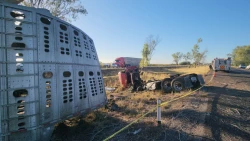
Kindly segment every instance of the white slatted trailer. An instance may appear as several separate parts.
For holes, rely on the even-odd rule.
[[[55,124],[71,117],[84,114],[88,111],[101,107],[107,102],[102,75],[97,53],[92,39],[85,33],[76,27],[53,16],[47,10],[30,8],[4,2],[0,0],[0,128],[0,141],[19,140],[49,140]]]

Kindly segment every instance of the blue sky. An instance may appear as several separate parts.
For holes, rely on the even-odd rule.
[[[173,63],[172,54],[176,52],[180,52],[185,53],[191,50],[198,38],[203,38],[203,41],[200,45],[200,51],[207,49],[208,51],[206,62],[210,62],[214,57],[226,57],[226,53],[231,53],[236,46],[250,44],[250,0],[82,0],[82,3],[88,12],[88,16],[81,15],[78,20],[72,23],[90,36],[94,40],[96,49],[97,49],[99,60],[103,62],[112,62],[117,57],[141,57],[141,50],[146,39],[150,34],[161,37],[161,41],[155,51],[151,63],[164,64]]]

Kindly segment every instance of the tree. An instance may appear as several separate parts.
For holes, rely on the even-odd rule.
[[[232,53],[233,62],[235,65],[246,64],[244,65],[249,65],[250,63],[250,45],[245,45],[247,46],[238,46],[234,49]]]
[[[149,46],[146,42],[143,47],[142,54],[142,59],[140,63],[140,67],[144,67],[149,65],[149,59],[148,59],[150,54],[149,47]]]
[[[183,54],[181,52],[177,52],[173,54],[172,55],[172,56],[174,60],[173,60],[178,66],[178,62],[182,59]]]
[[[202,41],[202,40],[200,37],[197,42],[194,46],[192,50],[192,59],[193,59],[195,64],[200,64],[200,63],[203,59],[204,61],[206,57],[206,53],[209,51],[206,50],[202,52],[199,51],[200,47],[199,49],[199,43],[203,42]]]
[[[185,53],[187,54],[183,54],[183,58],[185,61],[186,62],[192,59],[192,56],[190,52]]]
[[[75,20],[78,18],[78,14],[87,14],[87,11],[81,3],[80,0],[24,0],[21,4],[28,7],[43,8],[48,9],[51,13],[52,15],[57,17],[63,20],[71,22],[71,19]]]
[[[146,43],[148,46],[148,53],[149,53],[147,57],[147,58],[149,65],[152,58],[154,51],[157,45],[159,44],[160,40],[158,36],[154,38],[154,37],[155,36],[151,35],[146,39]]]

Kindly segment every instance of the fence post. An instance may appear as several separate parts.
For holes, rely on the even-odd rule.
[[[158,126],[162,125],[161,124],[161,101],[158,97],[157,104],[157,118]]]

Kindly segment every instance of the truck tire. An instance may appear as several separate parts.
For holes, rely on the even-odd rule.
[[[161,88],[164,93],[168,93],[172,92],[172,88],[171,83],[172,79],[168,78],[165,78],[161,83]]]
[[[172,87],[175,92],[179,92],[185,89],[184,82],[183,83],[182,79],[174,79],[172,82]]]

